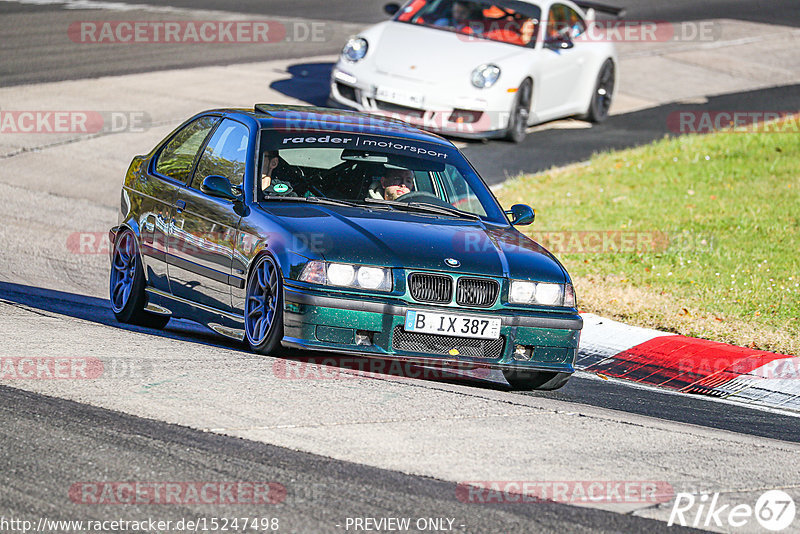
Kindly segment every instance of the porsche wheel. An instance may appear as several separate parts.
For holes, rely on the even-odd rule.
[[[257,262],[250,275],[247,285],[245,308],[245,330],[247,342],[252,350],[265,355],[273,353],[279,348],[283,333],[283,292],[281,276],[276,262],[270,255],[263,255]]]
[[[525,139],[530,111],[532,96],[532,84],[530,80],[525,80],[519,88],[515,99],[506,133],[506,139],[515,143],[520,143]]]
[[[112,311],[119,322],[159,329],[165,327],[169,320],[169,316],[151,314],[144,309],[148,300],[145,294],[145,279],[135,234],[130,230],[125,230],[120,233],[115,241],[109,283],[109,293]]]
[[[607,59],[604,63],[599,72],[594,92],[592,94],[589,109],[584,118],[595,123],[602,123],[608,116],[612,101],[615,85],[615,67],[612,59]]]
[[[514,390],[525,391],[531,391],[535,390],[544,391],[549,391],[556,390],[564,386],[568,381],[572,373],[533,371],[504,370],[503,373],[508,382]]]

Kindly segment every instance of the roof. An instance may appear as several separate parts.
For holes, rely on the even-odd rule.
[[[246,115],[259,122],[262,128],[285,128],[289,131],[335,131],[373,135],[388,135],[443,145],[452,146],[450,142],[435,134],[421,130],[400,120],[359,112],[328,108],[310,106],[267,104],[256,104],[253,109],[224,109],[216,111]]]

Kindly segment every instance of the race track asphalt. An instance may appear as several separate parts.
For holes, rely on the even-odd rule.
[[[94,406],[95,398],[77,402],[15,388],[13,383],[0,383],[0,515],[28,518],[77,519],[154,516],[163,519],[245,515],[278,516],[284,532],[341,532],[346,517],[450,517],[462,532],[607,532],[677,531],[675,527],[633,515],[552,503],[529,505],[464,505],[455,498],[454,483],[335,459],[283,447],[196,430]],[[168,69],[291,58],[338,52],[344,37],[362,25],[382,20],[381,2],[302,0],[290,2],[248,0],[235,3],[239,14],[324,20],[326,40],[312,44],[285,43],[271,46],[197,48],[189,46],[152,50],[126,46],[96,47],[65,46],[66,28],[76,20],[113,18],[121,16],[164,17],[156,11],[139,8],[129,16],[109,11],[65,9],[61,6],[0,1],[0,87]],[[477,390],[495,388],[505,395],[509,405],[517,398],[562,401],[579,413],[587,407],[607,409],[623,422],[635,415],[711,431],[720,436],[745,435],[781,445],[800,442],[799,418],[698,397],[672,394],[579,375],[558,393],[507,393],[500,384],[471,384]],[[666,116],[677,109],[692,109],[693,104],[670,105],[612,117],[606,124],[591,129],[533,132],[521,147],[501,142],[469,143],[464,151],[492,184],[520,171],[535,171],[586,159],[595,151],[627,147],[666,135]],[[191,506],[173,508],[137,506],[110,509],[76,504],[69,499],[68,490],[73,482],[93,480],[225,480],[277,481],[287,487],[286,503],[265,509]],[[27,310],[35,317],[57,318],[78,344],[86,321],[119,330],[132,330],[116,324],[105,299],[48,288],[85,277],[84,266],[77,260],[63,269],[20,276],[17,271],[0,279],[0,305]],[[800,17],[794,1],[629,1],[628,19],[682,20],[727,17],[798,26]],[[797,85],[710,98],[701,109],[800,109],[800,92]],[[182,322],[163,332],[139,329],[142,353],[165,341],[241,352],[243,358],[251,356],[239,346]],[[194,9],[231,10],[231,2],[178,0],[167,2],[126,2]],[[56,264],[45,247],[31,251],[35,237],[3,235],[43,264]],[[580,474],[582,465],[592,465],[591,450],[585,456],[568,459]],[[3,209],[21,218],[17,197],[6,200]],[[58,202],[66,214],[73,201],[50,194],[46,202]],[[661,459],[648,458],[644,448],[642,466],[660,468]],[[14,15],[15,27],[3,26],[6,15]],[[716,455],[708,461],[724,465],[725,457]],[[20,319],[19,325],[29,325],[37,319]],[[225,414],[225,405],[209,407]],[[4,341],[16,333],[4,331]],[[26,259],[15,257],[15,266]]]
[[[456,532],[495,533],[530,532],[674,532],[691,531],[646,518],[549,502],[513,504],[477,504],[460,502],[456,495],[456,484],[388,471],[240,439],[217,435],[0,386],[0,446],[2,453],[0,511],[3,516],[31,520],[104,520],[119,519],[131,521],[153,518],[161,521],[204,518],[279,518],[279,532],[306,533],[347,532],[347,518],[409,517],[413,524],[421,518],[448,518]],[[120,506],[76,503],[69,491],[73,484],[95,481],[140,482],[268,482],[283,485],[287,496],[281,504],[202,505],[189,503],[178,506],[136,504]]]

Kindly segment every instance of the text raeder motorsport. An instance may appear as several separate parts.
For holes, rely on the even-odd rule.
[[[429,157],[447,159],[447,153],[437,151],[418,146],[412,145],[386,140],[364,139],[357,137],[338,137],[327,135],[322,136],[284,137],[282,140],[282,145],[303,145],[314,144],[339,146],[344,145],[355,146],[365,148],[382,148],[413,153]]]

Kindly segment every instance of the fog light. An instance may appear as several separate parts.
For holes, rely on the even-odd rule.
[[[355,336],[355,341],[357,346],[371,346],[372,342],[373,332],[360,330],[357,330]]]
[[[450,122],[471,124],[477,122],[482,118],[483,112],[479,111],[475,111],[459,109],[454,109],[452,113],[449,118]]]
[[[513,356],[514,360],[527,361],[532,359],[533,348],[520,345],[515,345]]]

